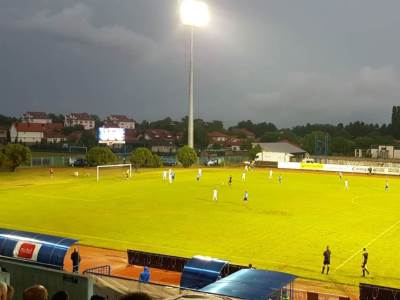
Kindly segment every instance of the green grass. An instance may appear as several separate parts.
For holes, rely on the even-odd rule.
[[[361,278],[361,248],[366,245],[370,254],[369,266],[371,278],[361,281],[384,285],[400,286],[398,269],[400,265],[398,250],[400,246],[400,179],[390,177],[390,192],[384,192],[385,177],[349,176],[350,190],[346,190],[336,174],[304,173],[274,170],[274,180],[268,180],[266,168],[248,172],[246,184],[239,181],[243,169],[204,169],[201,182],[195,182],[196,169],[177,170],[176,183],[170,184],[161,180],[161,170],[142,170],[129,180],[122,178],[122,170],[106,171],[102,180],[96,184],[94,169],[80,171],[91,175],[76,178],[72,176],[73,169],[56,169],[54,178],[49,178],[47,169],[20,169],[15,173],[0,173],[0,226],[10,228],[62,235],[80,239],[83,244],[126,250],[127,248],[188,257],[198,254],[227,259],[234,263],[245,264],[252,263],[255,267],[293,273],[303,277],[357,285]],[[329,244],[332,251],[331,275],[320,275],[323,249]],[[219,191],[219,199],[217,203],[212,202],[212,191],[215,186]],[[245,190],[249,191],[249,203],[244,203],[242,199]],[[230,173],[233,177],[233,184],[230,188],[227,183]],[[278,185],[277,174],[283,174],[283,183]]]

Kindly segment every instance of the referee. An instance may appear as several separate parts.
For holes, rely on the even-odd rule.
[[[326,274],[328,275],[330,267],[330,260],[331,252],[329,248],[329,246],[327,246],[325,251],[323,253],[323,263],[322,272],[320,273],[324,274],[325,268],[326,266]]]

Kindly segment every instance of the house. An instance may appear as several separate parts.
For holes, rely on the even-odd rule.
[[[208,133],[208,136],[210,140],[209,144],[217,144],[221,145],[225,143],[225,142],[231,137],[221,132],[215,131],[212,132]]]
[[[58,143],[66,141],[67,139],[66,135],[64,135],[63,131],[62,131],[64,127],[62,123],[54,123],[50,124],[47,124],[45,127],[44,138],[47,143]]]
[[[285,141],[270,143],[253,143],[253,148],[257,145],[261,146],[262,152],[258,153],[257,156],[256,161],[271,162],[281,162],[300,161],[306,157],[307,152],[299,147],[290,143]]]
[[[120,128],[131,129],[135,129],[135,121],[131,118],[129,118],[125,115],[111,115],[107,117],[108,118],[104,121],[109,122],[115,124]]]
[[[87,113],[71,113],[66,115],[65,116],[64,126],[67,127],[73,127],[79,125],[83,126],[85,130],[90,130],[95,128],[95,120]]]
[[[25,113],[24,113],[22,118],[22,122],[26,123],[45,124],[52,123],[52,119],[44,112],[27,112]]]
[[[8,129],[5,127],[0,126],[0,144],[4,144],[7,143],[8,137]]]
[[[390,145],[380,145],[376,148],[373,148],[365,150],[361,149],[355,149],[355,157],[369,157],[377,159],[400,159],[400,150],[395,147],[396,146]]]
[[[230,137],[224,144],[225,148],[229,148],[233,151],[240,151],[242,146],[244,142],[243,139],[238,138],[234,137]]]
[[[161,140],[159,141],[153,141],[150,146],[151,146],[151,150],[153,153],[164,154],[175,154],[177,150],[177,148],[176,144],[172,141],[165,141]]]
[[[176,141],[177,139],[177,135],[176,135],[171,132],[167,130],[161,129],[146,129],[144,132],[144,139],[148,141],[158,140],[169,141]]]
[[[254,133],[245,128],[240,128],[235,131],[237,132],[239,136],[240,135],[244,136],[246,139],[255,140],[256,137]]]
[[[47,124],[34,123],[30,123],[16,122],[11,125],[10,132],[10,139],[12,143],[17,142],[30,144],[39,143],[44,139],[45,125]]]
[[[125,143],[128,144],[134,144],[138,142],[141,136],[140,135],[138,130],[134,129],[125,129]]]

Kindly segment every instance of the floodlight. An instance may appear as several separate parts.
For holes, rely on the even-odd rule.
[[[210,17],[207,4],[201,1],[195,0],[182,0],[180,8],[180,12],[181,22],[185,25],[196,27],[202,27],[206,26],[209,22]]]

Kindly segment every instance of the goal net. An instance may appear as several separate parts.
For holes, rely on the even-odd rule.
[[[106,177],[104,176],[111,177],[121,177],[130,178],[132,175],[132,164],[116,164],[112,165],[101,165],[97,166],[96,175],[97,181],[99,181],[101,176],[102,177]]]

